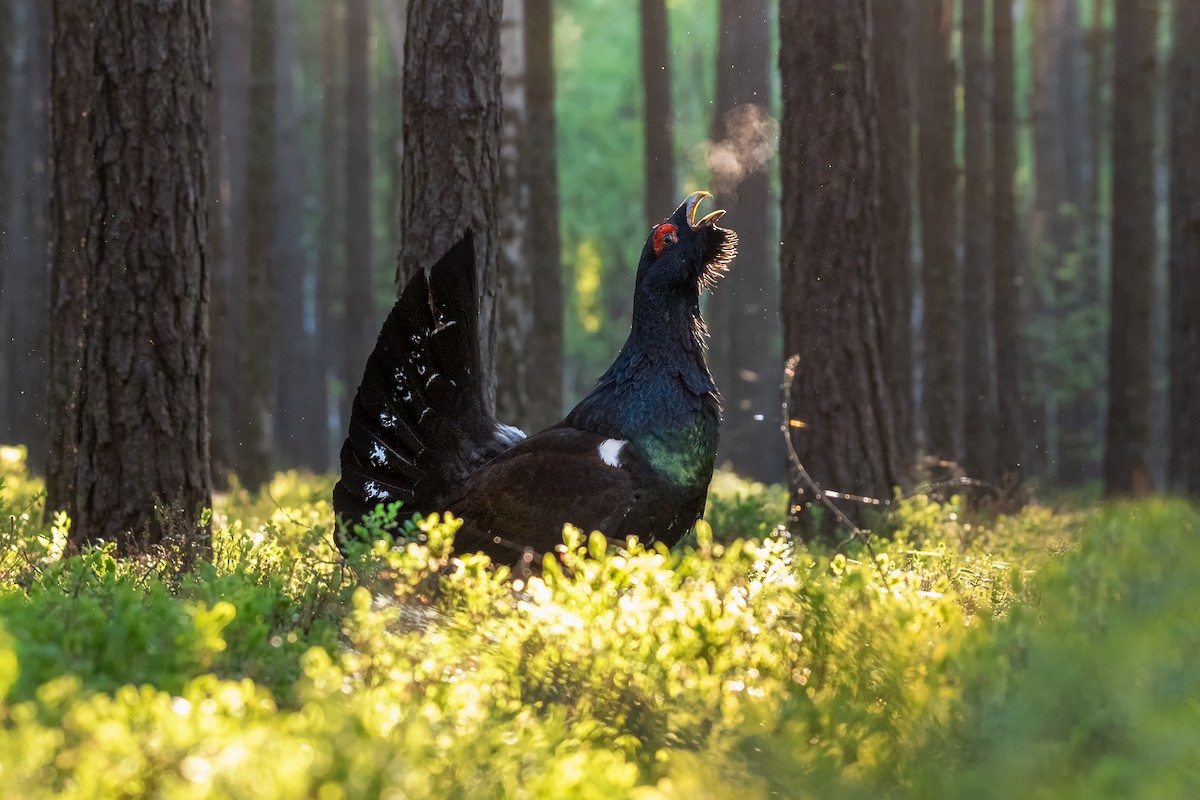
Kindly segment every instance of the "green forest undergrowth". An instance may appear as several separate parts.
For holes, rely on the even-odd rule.
[[[517,583],[480,557],[449,558],[455,520],[431,518],[410,534],[419,541],[393,548],[384,529],[397,527],[384,514],[375,541],[344,562],[331,545],[330,480],[281,474],[258,496],[234,489],[215,504],[212,557],[184,570],[181,554],[164,551],[118,561],[108,545],[63,558],[68,520],[40,527],[40,481],[28,475],[16,450],[4,449],[0,472],[0,797],[515,798],[1196,797],[1200,781],[1200,512],[1166,499],[1064,514],[1033,506],[1012,517],[974,518],[957,502],[907,501],[886,523],[892,537],[837,553],[806,546],[778,532],[784,493],[721,475],[692,545],[677,550],[617,549],[576,532],[540,577]]]

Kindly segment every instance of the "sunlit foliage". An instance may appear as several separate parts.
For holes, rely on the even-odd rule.
[[[1200,624],[1194,577],[1200,569],[1200,516],[1186,505],[1161,502],[1060,516],[1035,508],[1000,520],[975,518],[957,502],[906,501],[887,521],[894,537],[829,553],[807,549],[778,531],[783,491],[719,476],[706,519],[680,551],[614,546],[574,530],[536,578],[518,581],[480,556],[450,557],[456,520],[446,515],[405,527],[388,508],[373,523],[378,537],[343,562],[332,546],[328,482],[283,473],[258,497],[235,489],[216,503],[212,559],[189,568],[169,549],[117,561],[108,545],[64,557],[66,519],[42,527],[38,484],[15,458],[4,467],[0,514],[6,554],[0,566],[0,794],[6,797],[639,797],[1185,797],[1200,754]]]

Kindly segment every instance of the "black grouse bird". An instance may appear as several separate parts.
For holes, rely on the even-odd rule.
[[[490,416],[483,400],[477,333],[475,258],[470,232],[426,274],[419,272],[408,283],[383,326],[354,401],[348,436],[341,451],[342,476],[334,491],[334,508],[348,528],[380,504],[402,501],[404,513],[450,511],[465,520],[455,539],[458,552],[483,551],[498,563],[515,563],[529,550],[544,554],[561,543],[564,522],[623,541],[629,535],[674,546],[702,515],[714,465],[720,417],[719,397],[704,357],[706,331],[700,309],[700,293],[724,271],[736,252],[736,234],[715,224],[725,212],[717,210],[698,220],[695,211],[708,192],[695,192],[647,238],[637,270],[631,333],[616,359],[591,392],[560,423],[530,437]]]

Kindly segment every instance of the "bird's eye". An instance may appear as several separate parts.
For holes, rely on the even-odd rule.
[[[664,250],[676,244],[678,240],[678,236],[675,226],[669,223],[665,223],[654,230],[654,251],[656,256],[661,254]]]

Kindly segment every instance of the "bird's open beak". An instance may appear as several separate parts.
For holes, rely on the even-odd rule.
[[[726,214],[725,210],[717,210],[710,213],[697,221],[696,216],[697,210],[700,204],[704,199],[713,197],[708,191],[697,191],[689,195],[686,200],[687,219],[691,228],[695,229],[707,224],[713,224]]]

